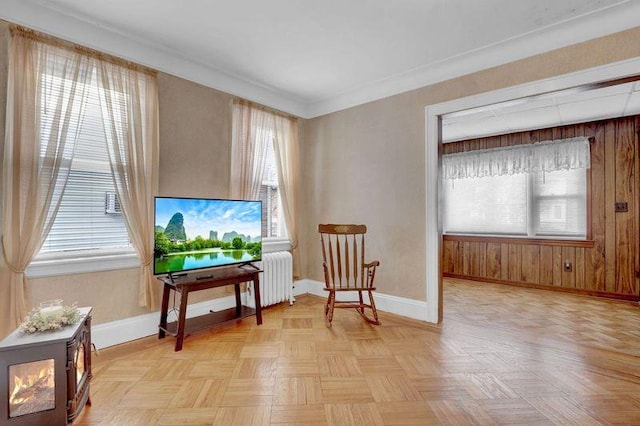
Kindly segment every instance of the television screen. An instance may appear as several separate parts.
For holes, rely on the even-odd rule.
[[[253,201],[164,197],[155,197],[155,234],[154,257],[154,274],[167,274],[199,269],[253,262],[261,259],[262,206],[260,201]]]

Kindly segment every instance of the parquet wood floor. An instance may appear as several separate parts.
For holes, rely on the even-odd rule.
[[[635,304],[546,291],[459,280],[446,279],[444,290],[445,321],[438,327],[381,313],[382,326],[371,326],[352,310],[337,311],[331,328],[327,328],[323,317],[323,299],[304,295],[291,307],[285,304],[264,310],[264,324],[256,327],[254,318],[186,337],[183,351],[174,353],[174,339],[148,338],[104,350],[95,357],[91,407],[86,407],[74,425],[406,425],[454,424],[593,425],[640,425],[640,307]]]

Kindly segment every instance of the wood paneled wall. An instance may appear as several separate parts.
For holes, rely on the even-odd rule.
[[[640,130],[640,116],[634,116],[462,141],[443,145],[443,153],[449,153],[531,143],[541,141],[579,136],[591,137],[591,168],[588,175],[588,242],[570,242],[559,240],[504,239],[457,236],[444,236],[442,262],[444,275],[539,287],[559,289],[633,300],[638,300],[640,293],[636,271],[640,271],[639,229],[640,231],[639,172],[638,128]],[[628,212],[615,212],[615,202],[627,202]],[[571,264],[570,270],[564,270],[565,261]]]

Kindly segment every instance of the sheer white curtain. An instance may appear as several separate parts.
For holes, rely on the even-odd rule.
[[[232,106],[233,110],[233,120],[230,193],[233,198],[258,200],[266,163],[268,146],[273,143],[278,172],[278,190],[281,198],[283,214],[289,238],[292,245],[293,267],[294,278],[299,276],[299,262],[297,254],[297,215],[299,162],[298,157],[298,128],[296,119],[272,112],[242,101],[235,101]]]
[[[274,115],[262,109],[255,107],[248,103],[237,101],[232,104],[233,112],[232,143],[231,162],[230,197],[237,199],[258,200],[260,188],[267,158],[267,149],[273,139]]]
[[[157,193],[158,153],[158,98],[156,76],[143,71],[101,60],[95,59],[98,72],[98,81],[102,88],[100,92],[110,166],[117,194],[131,241],[141,262],[139,292],[139,305],[155,311],[158,307],[160,287],[153,275],[153,229],[154,213],[153,196]]]
[[[542,142],[532,144],[472,151],[443,155],[442,162],[443,176],[445,180],[491,176],[513,175],[519,173],[526,173],[549,172],[562,170],[585,169],[590,168],[590,159],[589,140],[585,136],[566,139]]]
[[[39,250],[55,218],[67,180],[78,130],[82,121],[85,98],[84,91],[91,74],[88,70],[87,57],[39,40],[30,32],[12,28],[10,41],[7,98],[7,115],[4,151],[2,191],[2,246],[4,262],[0,287],[0,308],[6,320],[1,322],[0,336],[17,327],[27,313],[25,294],[28,282],[24,271]],[[43,102],[43,91],[47,92],[47,102]]]
[[[293,268],[293,275],[295,279],[299,277],[299,267],[297,223],[298,181],[299,167],[298,144],[298,131],[297,120],[288,117],[280,116],[274,116],[274,148],[278,169],[279,189],[282,201],[282,205],[284,216],[289,238],[292,246]]]

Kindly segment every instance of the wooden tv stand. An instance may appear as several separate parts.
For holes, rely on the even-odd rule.
[[[181,351],[185,334],[208,328],[212,326],[255,315],[258,326],[262,324],[261,304],[260,300],[259,277],[260,270],[242,269],[235,266],[208,271],[193,272],[184,276],[174,277],[165,276],[157,278],[164,284],[158,338],[164,338],[167,333],[176,336],[175,351]],[[197,317],[186,319],[188,296],[190,292],[230,285],[233,284],[235,288],[236,307],[217,312],[213,312]],[[254,281],[255,309],[246,306],[242,306],[240,294],[240,282]],[[167,324],[167,319],[170,294],[171,290],[181,293],[178,320]]]

